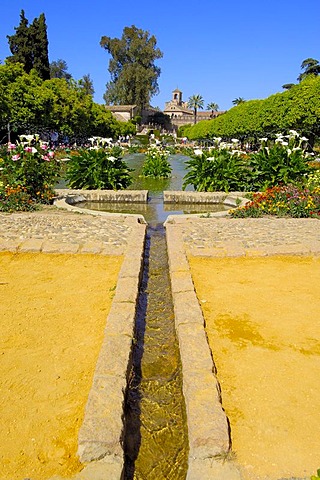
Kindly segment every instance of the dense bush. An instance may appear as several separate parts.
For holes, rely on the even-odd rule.
[[[256,138],[263,135],[271,135],[280,130],[285,132],[292,128],[307,136],[313,145],[314,139],[320,135],[320,77],[309,76],[304,81],[281,93],[275,94],[263,100],[252,100],[244,102],[211,120],[200,122],[194,126],[184,127],[183,134],[192,139],[219,137],[228,138],[237,137],[243,140],[249,138]]]
[[[188,173],[184,176],[183,188],[184,190],[188,185],[192,185],[197,191],[224,191],[245,190],[247,185],[246,178],[246,171],[243,159],[239,153],[231,151],[226,148],[213,149],[206,151],[196,149],[190,160],[186,162]]]
[[[47,143],[40,141],[38,135],[24,135],[20,137],[20,142],[8,144],[6,153],[1,160],[1,180],[4,186],[15,187],[20,186],[25,193],[35,202],[42,203],[50,203],[54,194],[53,187],[59,175],[60,168],[58,162],[56,161],[54,152],[50,149]]]
[[[102,147],[97,146],[87,149],[83,149],[72,156],[68,163],[67,168],[66,177],[69,187],[79,189],[105,189],[118,190],[126,188],[132,183],[132,179],[130,175],[130,170],[126,164],[122,159],[122,149],[119,147]]]
[[[214,138],[215,145],[207,150],[197,149],[190,154],[191,160],[186,162],[188,171],[184,179],[183,188],[190,184],[198,191],[259,191],[280,184],[285,185],[294,182],[303,182],[311,169],[308,165],[308,157],[305,151],[305,147],[308,139],[304,137],[300,137],[296,131],[291,130],[288,136],[284,136],[278,133],[275,141],[271,141],[266,138],[261,139],[261,147],[257,152],[248,153],[240,149],[240,141],[233,138],[231,143],[222,142],[220,138]]]
[[[167,178],[171,176],[171,167],[168,161],[169,152],[161,147],[154,146],[150,146],[147,150],[145,157],[145,161],[143,165],[142,171],[142,175],[147,177],[162,178]]]
[[[12,186],[4,186],[0,180],[0,211],[2,212],[11,213],[17,211],[33,211],[37,209],[37,205],[26,191],[26,188],[20,185]]]

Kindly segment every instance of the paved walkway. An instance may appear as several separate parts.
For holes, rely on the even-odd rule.
[[[315,219],[256,218],[239,219],[225,218],[187,218],[182,217],[173,217],[168,221],[174,225],[176,233],[181,235],[187,252],[193,255],[204,256],[253,256],[283,254],[320,254],[320,221]]]
[[[0,214],[0,250],[19,251],[41,251],[47,253],[89,253],[112,254],[122,254],[126,252],[128,241],[137,222],[136,218],[131,216],[95,216],[87,214],[80,214],[49,208],[40,212],[26,213]]]

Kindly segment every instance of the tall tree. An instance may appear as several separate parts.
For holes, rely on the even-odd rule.
[[[125,27],[121,38],[112,38],[104,36],[101,39],[100,44],[112,57],[109,63],[109,70],[111,77],[111,81],[107,83],[104,98],[107,104],[136,104],[141,114],[142,109],[149,106],[151,98],[159,92],[158,83],[157,81],[160,74],[160,68],[155,65],[155,61],[163,56],[162,52],[156,46],[157,42],[155,36],[150,36],[149,32],[138,28],[133,25],[130,27]]]
[[[63,59],[59,59],[50,63],[50,77],[53,78],[63,78],[67,80],[69,80],[73,77],[71,75],[68,71],[67,72],[68,68],[66,61],[62,60]]]
[[[29,73],[33,66],[33,56],[32,43],[29,32],[29,25],[24,10],[21,10],[20,17],[20,22],[18,27],[15,27],[15,31],[16,33],[10,36],[7,36],[10,50],[13,56],[7,58],[10,61],[16,63],[22,63],[24,66],[25,73]]]
[[[204,100],[202,96],[200,94],[196,94],[190,97],[189,98],[188,103],[188,107],[193,109],[194,113],[194,124],[198,123],[197,122],[197,113],[198,109],[203,109],[204,104]]]
[[[33,68],[35,68],[39,76],[44,80],[50,79],[50,70],[48,50],[48,45],[47,28],[46,23],[45,16],[42,12],[39,17],[34,19],[33,23],[29,26],[29,31],[32,42],[33,48]]]
[[[303,61],[301,65],[301,69],[305,71],[301,73],[297,79],[300,82],[305,79],[308,75],[314,75],[316,76],[320,74],[320,65],[318,60],[312,58],[308,58]]]
[[[214,113],[215,111],[216,113],[219,109],[219,105],[216,103],[212,102],[208,104],[207,107],[208,110],[211,110],[211,116],[213,119]]]
[[[231,102],[236,106],[240,104],[245,102],[245,99],[242,97],[238,97]]]
[[[30,26],[25,16],[24,10],[21,10],[19,27],[15,27],[16,33],[11,36],[7,36],[12,56],[7,59],[13,62],[18,62],[23,64],[26,73],[30,73],[31,69],[35,68],[41,79],[45,80],[50,78],[50,74],[48,52],[48,43],[46,22],[44,14],[40,14],[38,18],[34,19],[33,23]]]
[[[81,88],[86,95],[90,95],[93,96],[94,92],[93,82],[90,76],[90,74],[86,74],[79,80],[79,84]]]

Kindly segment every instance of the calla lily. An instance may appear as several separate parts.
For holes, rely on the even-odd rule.
[[[202,155],[203,153],[204,152],[200,149],[196,149],[195,151],[194,149],[194,154],[198,156]]]

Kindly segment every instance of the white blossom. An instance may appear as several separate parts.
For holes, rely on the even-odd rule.
[[[194,149],[194,154],[198,156],[202,155],[203,153],[204,152],[200,149],[196,149],[195,151]]]

